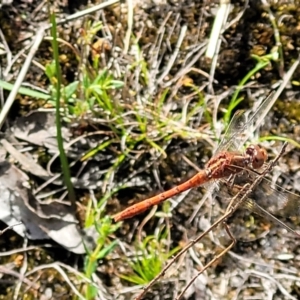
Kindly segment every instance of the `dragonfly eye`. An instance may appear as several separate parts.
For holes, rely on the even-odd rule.
[[[246,154],[250,156],[251,158],[252,166],[254,169],[258,169],[261,168],[266,161],[268,156],[267,157],[267,153],[265,149],[260,147],[257,145],[250,145],[246,150]]]

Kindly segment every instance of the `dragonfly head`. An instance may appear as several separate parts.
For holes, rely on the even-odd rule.
[[[260,147],[257,145],[250,145],[250,146],[246,148],[246,153],[250,158],[252,165],[253,169],[257,169],[261,168],[266,161],[268,157],[267,153],[265,149]]]

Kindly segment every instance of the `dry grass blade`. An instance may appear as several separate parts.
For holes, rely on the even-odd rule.
[[[40,270],[51,268],[55,269],[63,278],[73,292],[78,298],[83,300],[86,299],[85,297],[81,295],[77,288],[70,279],[68,275],[64,270],[64,266],[67,270],[72,271],[76,274],[76,270],[73,270],[72,268],[61,263],[52,263],[50,264],[41,265],[26,273],[27,278],[28,277],[32,274]],[[76,275],[80,276],[80,274],[78,274]],[[86,278],[84,278],[82,279],[86,280]]]
[[[172,67],[179,53],[180,48],[184,39],[186,35],[187,27],[185,24],[181,29],[180,34],[177,41],[175,50],[173,54],[170,59],[166,68],[162,74],[158,79],[157,82],[160,84],[162,84],[165,77],[169,74]]]
[[[222,29],[226,23],[231,9],[231,6],[230,1],[220,1],[220,5],[217,12],[212,30],[207,48],[205,56],[208,58],[212,59],[219,49],[220,47],[220,35],[222,31]]]
[[[22,222],[19,222],[13,225],[9,226],[7,226],[4,230],[0,230],[0,235],[4,234],[5,232],[11,229],[13,229],[13,227],[17,226],[22,224]]]
[[[126,33],[126,35],[124,41],[124,54],[127,54],[129,49],[131,35],[132,35],[133,22],[133,18],[134,4],[132,0],[128,0],[127,2],[128,10],[127,19],[128,27]]]
[[[270,110],[273,106],[276,101],[279,97],[290,81],[294,73],[298,67],[300,62],[300,56],[298,56],[298,58],[293,64],[288,71],[284,76],[282,82],[274,94],[273,93],[269,96],[273,98],[271,99],[273,100],[269,101],[265,108],[265,112],[261,114],[259,118],[256,121],[254,125],[254,128],[257,128],[261,123],[264,119]]]
[[[110,0],[106,1],[97,5],[93,5],[93,6],[83,10],[77,12],[62,19],[57,22],[57,26],[58,25],[72,21],[83,17],[92,13],[100,10],[115,4],[119,2],[119,0]],[[51,24],[49,24],[47,28],[49,29],[51,26]]]
[[[269,275],[263,272],[259,272],[254,270],[245,271],[250,275],[255,276],[260,278],[264,278],[271,282],[275,284],[276,286],[280,291],[286,298],[287,299],[295,300],[299,298],[297,298],[293,297],[280,282],[276,280],[276,279]]]
[[[9,113],[10,109],[14,102],[19,89],[24,79],[31,64],[32,60],[42,41],[44,36],[45,26],[41,26],[37,31],[35,36],[35,40],[34,40],[27,57],[18,76],[13,88],[8,97],[1,111],[0,116],[0,128],[2,127],[6,119],[7,114]]]
[[[196,279],[199,276],[216,261],[228,252],[232,247],[235,243],[235,239],[230,232],[228,227],[225,222],[238,208],[247,198],[252,191],[260,182],[268,172],[270,172],[279,159],[283,154],[287,146],[286,142],[277,156],[256,179],[251,185],[247,184],[233,197],[224,215],[217,220],[213,225],[195,239],[193,240],[180,251],[147,286],[144,288],[143,292],[138,295],[134,300],[141,300],[142,298],[147,292],[158,280],[164,276],[166,272],[182,254],[184,254],[186,251],[197,243],[206,235],[220,224],[224,222],[225,229],[232,241],[230,245],[227,247],[218,255],[202,268],[202,270],[198,272],[186,286],[178,296],[176,300],[180,299],[186,291]]]

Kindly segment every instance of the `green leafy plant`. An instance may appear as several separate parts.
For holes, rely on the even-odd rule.
[[[48,101],[49,104],[56,108],[58,103],[57,98],[58,100],[58,96],[60,96],[60,103],[59,103],[62,109],[65,113],[65,115],[67,115],[72,112],[72,107],[76,101],[75,97],[77,93],[79,82],[80,81],[76,81],[72,82],[66,86],[63,86],[60,82],[60,91],[58,91],[58,89],[57,82],[58,84],[57,75],[57,64],[59,64],[59,62],[55,61],[50,62],[52,63],[47,64],[45,69],[45,73],[51,83],[49,88],[50,90],[50,95],[51,95]]]
[[[30,88],[24,87],[20,87],[20,90],[19,88],[18,93],[23,95],[32,97],[33,98],[47,100],[50,98],[50,95],[39,91],[34,90]],[[0,80],[0,88],[10,91],[13,89],[14,85],[14,84],[9,83],[2,80]]]
[[[94,299],[98,291],[96,287],[92,284],[92,276],[96,271],[100,261],[104,259],[114,250],[118,243],[116,239],[109,238],[121,225],[121,223],[113,224],[111,218],[105,214],[105,210],[107,201],[113,194],[120,189],[115,189],[114,191],[105,194],[100,200],[97,204],[97,207],[93,207],[92,200],[87,207],[85,222],[85,228],[94,227],[96,231],[98,236],[94,250],[90,250],[86,247],[86,254],[84,266],[84,273],[87,279],[91,280],[91,283],[86,285],[84,289],[85,293],[85,299]]]
[[[271,53],[268,54],[263,56],[252,55],[252,58],[256,60],[256,64],[253,69],[250,70],[239,83],[231,99],[226,112],[224,116],[224,123],[227,124],[229,123],[233,109],[245,98],[242,97],[238,98],[240,92],[244,87],[244,86],[251,78],[253,76],[261,70],[268,66],[272,61],[277,61],[278,59],[278,54],[276,46]]]
[[[98,238],[96,243],[96,247],[91,251],[86,248],[86,254],[84,266],[84,271],[86,278],[92,281],[92,275],[95,273],[100,261],[104,259],[114,250],[118,243],[118,240],[112,240],[108,237],[113,233],[120,227],[120,223],[116,224],[112,224],[111,217],[105,216],[96,221],[94,225],[96,230],[98,234]],[[95,285],[91,284],[86,285],[84,289],[85,291],[85,299],[89,300],[90,299],[94,299],[97,294],[98,290]]]
[[[170,250],[169,248],[167,236],[168,236],[168,230],[163,230],[157,235],[152,235],[148,236],[142,241],[136,243],[135,250],[134,252],[136,253],[135,258],[128,262],[132,270],[131,274],[121,274],[120,277],[127,281],[135,284],[144,285],[148,283],[159,274],[168,259],[178,252],[181,248],[178,246]]]
[[[89,104],[89,108],[92,109],[95,102],[104,110],[111,113],[113,118],[117,114],[122,112],[117,108],[121,108],[120,104],[116,107],[108,94],[108,90],[119,89],[125,84],[123,82],[118,80],[114,80],[112,75],[105,69],[98,74],[95,78],[91,78],[87,72],[84,76],[83,80],[82,87],[85,97]]]

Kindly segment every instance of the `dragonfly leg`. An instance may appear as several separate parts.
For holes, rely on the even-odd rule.
[[[234,186],[234,182],[236,177],[236,174],[232,174],[227,178],[226,182],[229,188],[232,188]]]
[[[223,223],[223,225],[225,229],[225,230],[230,238],[231,242],[232,241],[230,245],[228,247],[232,248],[235,243],[236,243],[236,239],[231,232],[230,229],[229,225],[228,225],[225,220]]]

